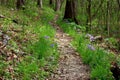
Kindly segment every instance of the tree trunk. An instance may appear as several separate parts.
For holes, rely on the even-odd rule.
[[[107,17],[106,21],[106,25],[107,29],[108,37],[110,36],[110,24],[109,26],[110,22],[110,14],[109,10],[111,9],[109,9],[110,5],[108,0],[107,2],[107,13],[106,17]]]
[[[49,0],[49,4],[52,5],[53,4],[53,0]]]
[[[66,19],[74,21],[77,25],[78,23],[78,22],[76,18],[76,10],[77,0],[67,0],[66,3],[66,5],[64,17],[63,19]]]
[[[37,5],[41,8],[43,8],[42,1],[43,0],[37,0]]]
[[[119,11],[120,9],[120,0],[117,0],[118,5],[119,7]]]
[[[61,8],[62,10],[62,5],[64,1],[65,0],[61,0],[60,10]]]
[[[55,9],[55,11],[59,11],[61,6],[61,0],[56,0]]]
[[[17,10],[18,9],[22,8],[25,3],[25,1],[23,0],[17,0],[16,5]]]
[[[87,25],[90,26],[87,28],[87,31],[91,28],[91,0],[87,0],[88,1],[87,14],[88,15],[88,18],[87,18]],[[90,28],[89,28],[90,27]],[[89,28],[89,29],[88,29]]]
[[[0,0],[0,4],[2,4],[6,5],[7,1],[8,0]]]

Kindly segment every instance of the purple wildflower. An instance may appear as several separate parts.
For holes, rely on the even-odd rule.
[[[94,36],[90,35],[92,34],[87,34],[86,37],[88,37],[90,40],[90,42],[96,41],[95,40]]]
[[[95,38],[92,36],[90,36],[90,40],[91,42],[95,41]]]
[[[4,35],[3,38],[7,40],[10,40],[10,37],[8,35]]]
[[[7,45],[8,41],[9,40],[4,39],[3,42],[4,45]]]
[[[45,39],[49,39],[51,37],[48,36],[44,36]]]
[[[49,45],[53,48],[55,45],[56,44],[53,44]]]
[[[95,51],[93,50],[95,50],[94,46],[93,46],[89,44],[87,45],[88,49]]]

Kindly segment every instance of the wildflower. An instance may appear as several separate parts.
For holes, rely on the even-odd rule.
[[[95,40],[94,36],[90,35],[92,34],[87,34],[86,37],[88,37],[90,40],[90,42],[96,41]]]
[[[7,40],[10,40],[10,37],[8,35],[4,35],[3,38]]]
[[[55,45],[56,44],[53,44],[49,45],[53,48]]]
[[[94,46],[93,46],[89,44],[87,45],[88,49],[95,51],[93,50],[95,50]]]
[[[6,45],[8,44],[8,40],[4,39],[3,40],[3,44]]]
[[[44,36],[45,39],[49,39],[51,37],[48,36]]]
[[[90,42],[96,41],[94,40],[96,39],[92,36],[90,36]]]

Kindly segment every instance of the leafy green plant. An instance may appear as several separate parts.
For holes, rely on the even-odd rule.
[[[1,77],[4,73],[5,74],[4,68],[5,69],[7,65],[5,62],[3,64],[1,57],[0,58],[0,75]]]
[[[17,71],[21,74],[18,74],[22,76],[20,77],[24,80],[29,80],[33,78],[35,78],[39,75],[36,73],[39,73],[40,69],[39,71],[39,66],[37,65],[36,60],[33,60],[31,56],[31,58],[29,57],[25,57],[27,58],[29,59],[27,59],[19,64],[18,66],[18,70]],[[30,60],[30,62],[26,61],[26,60]]]
[[[102,65],[97,65],[96,67],[92,69],[91,74],[91,79],[94,80],[113,80],[113,78],[109,75],[111,75],[111,71],[110,73],[109,68],[101,66]]]
[[[11,39],[10,40],[8,44],[9,46],[5,47],[9,49],[9,51],[13,51],[13,54],[15,54],[16,58],[14,62],[15,66],[13,68],[14,72],[13,70],[14,79],[20,80],[19,79],[25,80],[29,80],[33,79],[38,80],[45,80],[46,76],[47,76],[56,68],[58,61],[59,55],[57,51],[57,45],[54,41],[55,33],[55,31],[50,24],[48,24],[53,18],[55,14],[54,15],[54,10],[48,7],[44,7],[43,10],[38,9],[36,6],[36,2],[32,3],[33,2],[32,0],[27,2],[26,1],[25,9],[23,10],[16,11],[12,11],[9,9],[1,9],[1,7],[0,5],[0,10],[2,10],[3,15],[5,15],[5,17],[10,17],[7,19],[1,19],[0,21],[2,21],[0,24],[2,24],[4,29],[2,31],[4,30],[6,33],[9,29],[9,35]],[[3,60],[6,60],[6,55],[4,58],[2,55],[2,60],[0,56],[0,77],[2,76],[3,77],[6,79],[12,79],[11,73],[7,72],[5,72],[6,68],[10,65],[13,64],[12,59],[9,63]],[[14,19],[18,20],[18,24],[15,24],[11,21]],[[45,67],[49,68],[48,69],[48,71],[45,70]],[[5,64],[2,63],[4,62]],[[15,14],[12,14],[13,13]],[[11,31],[12,30],[14,31]],[[18,51],[15,51],[16,50]]]
[[[119,46],[119,41],[116,40],[118,39],[112,38],[107,38],[106,41],[107,46],[108,44],[108,48],[113,49],[115,49],[119,51],[120,45]]]
[[[79,40],[80,40],[78,44],[79,44],[78,48],[77,49],[79,53],[80,51],[80,54],[84,62],[84,63],[89,64],[89,65],[91,68],[91,79],[94,79],[92,80],[96,79],[100,80],[98,79],[102,80],[100,79],[105,80],[107,79],[112,80],[113,79],[112,74],[110,70],[110,63],[111,59],[110,61],[109,56],[110,54],[107,53],[103,50],[99,48],[97,49],[96,47],[96,49],[91,46],[88,46],[84,38],[81,37]]]
[[[71,23],[70,24],[71,28],[72,28],[76,30],[80,29],[82,31],[86,31],[86,27],[78,25],[73,22]]]
[[[44,57],[50,56],[50,53],[48,52],[49,50],[50,43],[46,40],[44,38],[40,38],[38,42],[36,42],[34,48],[33,47],[34,53],[36,53],[39,59],[42,59]]]

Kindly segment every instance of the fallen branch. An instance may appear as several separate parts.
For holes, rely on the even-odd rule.
[[[0,18],[4,18],[6,17],[0,14]]]

